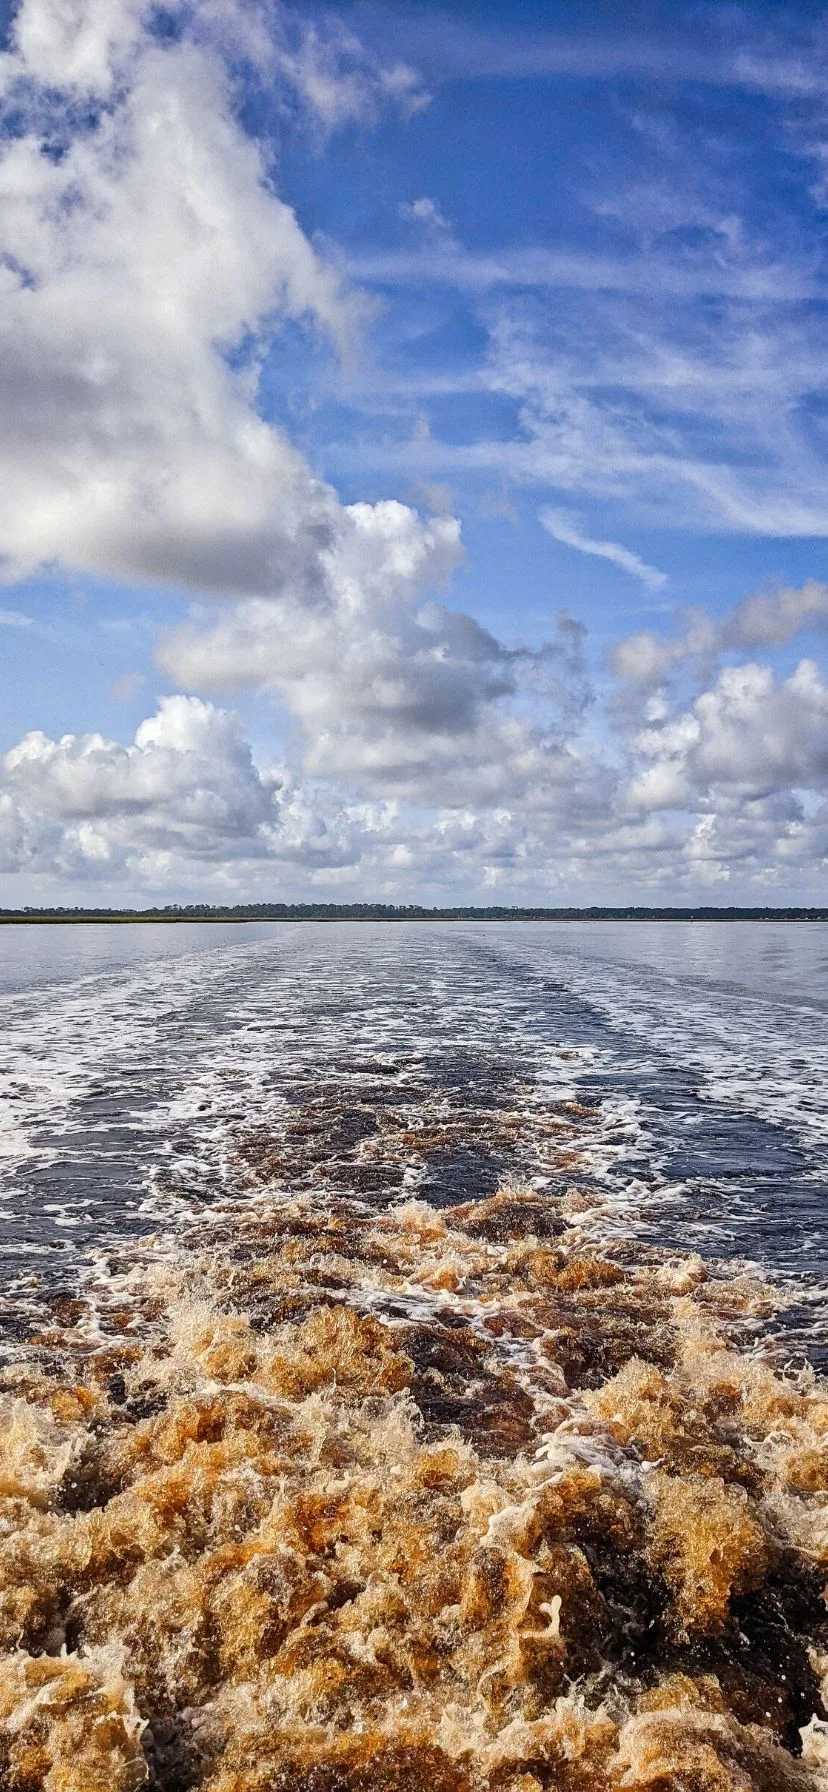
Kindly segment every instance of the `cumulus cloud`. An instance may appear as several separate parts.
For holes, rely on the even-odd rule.
[[[791,895],[809,886],[817,898],[828,852],[828,687],[815,661],[804,657],[788,677],[780,677],[768,663],[721,663],[736,654],[781,646],[805,630],[824,628],[828,617],[828,587],[814,579],[797,588],[785,587],[745,598],[718,619],[695,610],[685,614],[684,632],[671,639],[647,631],[628,637],[614,650],[613,667],[624,691],[618,712],[628,731],[625,745],[634,767],[620,806],[632,814],[669,817],[669,874],[676,887],[735,882],[739,889],[786,888]],[[630,716],[643,702],[647,723],[631,725]],[[673,674],[678,691],[697,686],[695,695],[671,696]]]
[[[326,37],[284,11],[215,0],[195,9],[173,0],[174,34],[159,35],[149,0],[21,0],[9,51],[0,57],[0,91],[8,114],[0,158],[0,370],[6,403],[0,462],[0,556],[10,579],[46,562],[125,579],[145,578],[217,592],[313,591],[320,577],[320,557],[336,531],[340,506],[279,428],[263,421],[254,404],[258,344],[288,320],[323,331],[339,349],[352,342],[361,306],[309,243],[293,211],[274,191],[270,162],[236,119],[226,41],[249,51],[256,25],[258,47],[331,124],[366,111],[369,94],[404,90],[402,71],[357,56],[358,46],[331,28]],[[327,100],[308,71],[325,62]]]
[[[309,320],[341,340],[353,326],[353,307],[307,241],[291,209],[274,194],[260,149],[236,124],[227,72],[209,45],[136,36],[137,9],[102,3],[90,13],[24,0],[3,74],[11,107],[21,107],[29,126],[5,138],[0,153],[0,372],[7,405],[0,453],[0,551],[10,578],[46,561],[126,579],[147,578],[209,590],[258,590],[288,581],[312,587],[335,520],[336,501],[278,429],[262,421],[251,402],[249,366],[232,368],[227,356],[277,317]],[[57,81],[67,33],[76,47],[65,62],[73,86],[68,96],[32,92],[34,54]],[[106,68],[120,77],[110,104],[79,125],[72,101],[81,79],[89,96],[104,88]]]
[[[667,575],[645,562],[636,554],[622,545],[610,541],[595,539],[584,534],[578,519],[568,512],[547,507],[540,512],[539,520],[546,531],[556,540],[584,554],[607,560],[638,579],[650,590],[661,590],[668,582]]]
[[[807,628],[823,629],[828,625],[828,585],[818,580],[809,580],[799,587],[781,587],[769,592],[752,595],[741,601],[725,619],[721,627],[720,638],[723,646],[747,648],[780,646]]]
[[[228,57],[246,62],[270,77],[277,71],[328,131],[347,123],[372,124],[385,104],[393,105],[409,116],[428,105],[428,96],[415,70],[398,58],[387,62],[358,39],[335,13],[314,21],[281,0],[169,0],[162,17],[175,31],[217,46]],[[158,11],[150,0],[20,0],[11,32],[16,59],[5,62],[4,83],[27,76],[44,88],[104,98],[110,95],[131,53],[136,50]]]
[[[699,658],[711,665],[722,654],[731,650],[767,649],[783,645],[807,629],[824,630],[828,625],[828,585],[811,579],[799,587],[784,587],[748,596],[717,619],[699,610],[685,610],[685,632],[674,638],[666,638],[644,630],[620,641],[613,653],[613,669],[618,677],[640,685],[659,685],[671,671]]]
[[[814,661],[802,660],[789,678],[777,682],[770,667],[754,664],[724,668],[714,687],[695,698],[690,719],[678,723],[683,737],[678,743],[678,753],[694,786],[704,789],[712,785],[731,785],[756,796],[783,786],[824,787],[828,773],[828,690]],[[639,740],[648,750],[652,745],[660,755],[659,735],[671,733],[669,725]]]
[[[753,663],[724,667],[712,683],[683,708],[655,702],[649,725],[632,735],[629,745],[636,768],[621,801],[621,810],[651,820],[663,815],[669,848],[664,866],[672,887],[704,888],[725,883],[749,900],[783,890],[791,899],[808,891],[818,901],[828,853],[828,687],[814,661],[803,659],[788,678],[779,678],[768,665]]]
[[[731,899],[759,899],[776,891],[817,889],[828,846],[828,688],[811,662],[804,661],[789,680],[776,681],[766,666],[730,668],[687,709],[655,719],[629,742],[636,770],[625,791],[619,788],[619,773],[594,750],[554,740],[518,717],[502,718],[485,753],[475,729],[453,751],[451,775],[440,776],[439,764],[373,799],[343,790],[343,777],[299,779],[287,766],[258,765],[235,717],[203,699],[179,695],[164,699],[125,746],[96,734],[55,739],[31,732],[0,761],[0,872],[10,873],[9,896],[23,888],[41,899],[51,889],[133,896],[200,894],[239,899],[307,890],[438,900],[634,900],[646,891],[672,899],[726,885]]]
[[[345,864],[357,853],[354,830],[337,806],[324,821],[285,769],[261,773],[233,715],[197,698],[178,695],[162,699],[156,713],[141,723],[131,744],[123,746],[96,733],[52,740],[40,731],[27,734],[0,762],[0,870],[111,880],[126,876],[142,881],[199,864],[208,875],[218,867],[263,860],[303,865],[308,870]]]
[[[150,579],[207,591],[315,590],[339,517],[339,503],[278,427],[264,422],[254,404],[256,341],[290,319],[313,326],[342,346],[357,328],[358,306],[310,245],[291,209],[274,192],[262,149],[236,123],[229,72],[210,42],[155,39],[138,6],[100,0],[99,8],[60,9],[44,0],[22,0],[13,50],[0,60],[10,111],[26,119],[0,150],[0,375],[5,391],[5,429],[0,454],[0,555],[11,578],[47,560],[124,579]],[[77,122],[77,93],[105,93],[117,77],[110,103]],[[73,82],[53,94],[47,81]]]
[[[24,0],[15,13],[12,33],[13,53],[3,59],[3,87],[28,79],[47,89],[62,90],[77,95],[104,98],[112,91],[116,68],[122,65],[140,38],[147,9],[145,0],[37,0],[37,4]]]
[[[612,669],[618,678],[639,686],[659,686],[672,671],[692,659],[713,662],[721,647],[721,628],[709,615],[697,610],[685,610],[685,633],[676,639],[665,638],[651,631],[640,631],[621,640],[614,649],[611,658]]]
[[[334,891],[355,881],[391,895],[411,895],[412,887],[451,894],[477,887],[482,893],[508,879],[510,887],[556,886],[576,859],[602,850],[616,778],[592,756],[553,744],[511,722],[486,762],[475,756],[477,801],[462,801],[462,783],[446,782],[447,805],[438,810],[384,796],[373,801],[344,796],[338,782],[301,781],[284,765],[262,769],[257,763],[234,715],[202,699],[179,694],[163,699],[126,746],[96,733],[52,740],[40,731],[28,734],[0,760],[0,871],[31,887],[55,878],[63,889],[164,890],[246,894],[315,885]],[[508,744],[508,780],[498,756]]]
[[[291,601],[251,600],[218,617],[197,619],[168,632],[159,649],[160,663],[175,681],[194,689],[266,689],[278,694],[301,725],[305,743],[304,770],[315,777],[346,779],[357,790],[401,793],[416,801],[456,804],[485,794],[492,799],[542,778],[552,783],[563,773],[559,747],[588,701],[589,689],[583,662],[583,627],[563,615],[553,638],[537,650],[507,647],[469,616],[423,596],[426,589],[444,581],[460,558],[459,530],[453,518],[420,519],[409,507],[391,502],[351,505],[327,562],[326,601],[310,606]],[[531,701],[543,716],[543,725],[516,712],[514,700]]]

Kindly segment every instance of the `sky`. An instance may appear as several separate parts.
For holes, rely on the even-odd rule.
[[[828,269],[828,11],[823,6],[596,0],[345,0],[336,8],[267,0],[0,0],[0,904],[300,900],[538,903],[825,903],[828,898]]]

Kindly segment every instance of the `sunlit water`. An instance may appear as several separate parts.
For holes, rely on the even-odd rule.
[[[806,1305],[792,1322],[819,1331],[823,1281],[828,1278],[827,927],[807,924],[459,924],[14,926],[0,930],[0,1176],[5,1287],[71,1286],[93,1254],[138,1234],[184,1223],[220,1194],[239,1192],[238,1139],[252,1127],[283,1140],[276,1181],[290,1188],[292,1151],[299,1185],[368,1193],[374,1202],[420,1192],[439,1205],[489,1192],[506,1173],[545,1179],[535,1126],[548,1103],[573,1097],[594,1110],[578,1173],[611,1194],[618,1226],[656,1243],[757,1263],[775,1275],[802,1277]],[[452,1137],[432,1152],[376,1156],[362,1168],[365,1103],[379,1092],[404,1115],[454,1115]],[[339,1105],[338,1132],[304,1162],[290,1139],[291,1115],[325,1091]],[[494,1113],[524,1116],[511,1143],[472,1117]]]

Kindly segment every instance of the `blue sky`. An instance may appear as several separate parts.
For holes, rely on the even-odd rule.
[[[812,5],[358,4],[313,9],[228,0],[157,7],[119,0],[73,9],[52,0],[25,0],[8,18],[2,73],[0,368],[8,411],[0,512],[3,773],[0,777],[0,899],[6,902],[332,894],[442,900],[825,901],[828,834],[826,253],[828,12]]]

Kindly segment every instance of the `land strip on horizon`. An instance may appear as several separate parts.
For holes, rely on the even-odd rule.
[[[786,907],[580,907],[553,908],[505,906],[428,908],[418,905],[304,903],[264,903],[237,906],[179,905],[141,909],[25,908],[21,910],[0,910],[0,925],[14,924],[119,923],[356,921],[360,922],[461,921],[487,922],[506,921],[566,921],[785,922],[828,922],[828,908]]]

